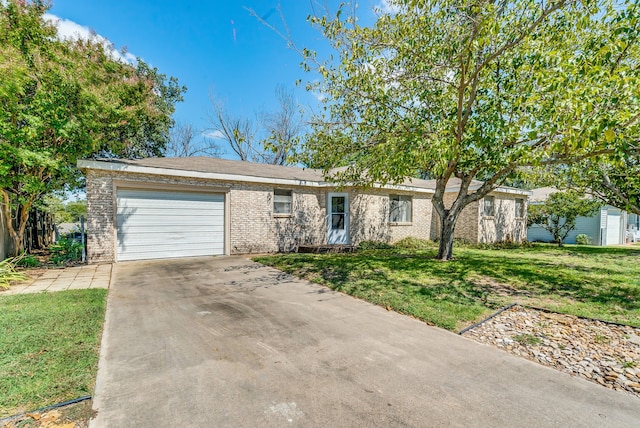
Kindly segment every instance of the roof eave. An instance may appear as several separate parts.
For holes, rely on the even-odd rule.
[[[118,172],[135,173],[153,175],[226,181],[244,182],[258,184],[271,184],[285,186],[293,186],[319,188],[333,188],[338,185],[332,182],[295,179],[288,179],[269,177],[262,177],[239,174],[231,174],[207,172],[151,166],[134,165],[116,161],[78,160],[77,165],[79,169],[84,170],[88,169]],[[374,188],[407,191],[417,193],[424,193],[433,194],[434,190],[430,189],[404,185],[382,185]],[[356,187],[358,186],[346,184],[341,187]]]

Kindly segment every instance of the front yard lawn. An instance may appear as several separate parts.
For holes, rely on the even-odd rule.
[[[408,241],[387,249],[362,250],[352,253],[308,254],[292,254],[257,257],[256,261],[396,311],[410,315],[429,323],[451,330],[456,330],[480,320],[500,307],[514,302],[574,315],[601,319],[640,327],[640,248],[614,248],[583,246],[558,246],[538,244],[509,249],[488,249],[458,245],[454,250],[454,260],[447,262],[436,261],[437,247],[435,243]]]
[[[10,296],[0,296],[0,418],[40,408],[83,396],[92,394],[96,377],[101,334],[105,310],[107,290],[103,289],[80,290]]]

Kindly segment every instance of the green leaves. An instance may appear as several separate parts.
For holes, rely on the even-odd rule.
[[[311,19],[339,54],[339,60],[322,62],[308,55],[307,68],[313,64],[322,80],[310,88],[323,90],[325,107],[312,121],[313,131],[304,144],[310,163],[328,169],[350,163],[352,172],[348,178],[359,177],[360,183],[398,182],[418,171],[428,171],[443,190],[451,176],[486,180],[487,184],[472,192],[458,194],[459,208],[480,198],[506,180],[517,176],[520,169],[553,164],[566,165],[610,152],[625,151],[624,141],[640,141],[637,123],[640,116],[640,30],[637,0],[588,2],[519,0],[481,4],[468,0],[398,0],[398,13],[383,15],[370,27],[349,23],[340,15],[329,14]]]
[[[41,19],[47,8],[43,2],[25,2],[9,0],[0,4],[0,89],[0,172],[0,190],[7,195],[12,208],[28,209],[42,194],[79,185],[79,172],[75,168],[76,160],[98,153],[129,157],[160,156],[167,142],[175,103],[182,100],[182,93],[187,89],[180,86],[175,78],[168,78],[139,60],[135,66],[111,59],[102,44],[95,40],[60,40],[56,38],[56,28]],[[7,225],[15,241],[23,231],[14,229],[9,216]],[[24,229],[23,218],[18,224],[17,229]]]

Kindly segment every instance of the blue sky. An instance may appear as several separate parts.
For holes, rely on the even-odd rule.
[[[261,111],[268,111],[276,107],[275,90],[279,83],[294,90],[298,104],[313,105],[317,103],[315,97],[304,90],[304,84],[296,88],[295,81],[300,78],[304,82],[318,77],[302,71],[298,54],[287,48],[285,41],[251,15],[244,7],[251,8],[280,30],[284,29],[277,12],[278,3],[286,20],[293,39],[297,45],[327,53],[326,45],[317,29],[311,28],[305,18],[325,0],[244,0],[237,1],[197,0],[180,2],[164,0],[93,0],[89,1],[69,0],[53,0],[53,6],[49,12],[59,19],[61,32],[80,33],[89,29],[112,42],[119,49],[125,46],[130,54],[138,56],[164,74],[175,76],[188,90],[183,103],[178,104],[174,119],[194,125],[199,130],[207,129],[207,114],[210,110],[209,94],[212,89],[232,114],[255,118]],[[373,18],[373,7],[386,5],[385,0],[362,0],[358,6],[363,19]],[[339,1],[326,0],[334,12]],[[227,149],[226,157],[233,158],[233,154]]]

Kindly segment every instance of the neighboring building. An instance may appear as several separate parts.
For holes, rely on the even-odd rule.
[[[87,249],[89,262],[103,262],[174,257],[294,251],[299,245],[356,244],[365,240],[392,242],[408,237],[431,239],[437,237],[437,221],[431,201],[436,182],[416,179],[406,181],[400,185],[380,186],[364,190],[356,187],[337,187],[335,183],[326,182],[320,170],[268,165],[201,157],[187,158],[151,158],[139,160],[80,160],[78,165],[86,174],[87,210]],[[529,192],[505,187],[498,189],[482,201],[469,205],[462,213],[455,236],[473,242],[491,242],[504,240],[523,241],[526,237],[526,205]],[[455,191],[455,184],[449,191]]]
[[[609,205],[605,205],[594,215],[590,217],[578,217],[576,220],[576,225],[575,229],[571,231],[563,242],[567,244],[576,244],[576,235],[583,234],[589,236],[592,245],[617,245],[625,243],[628,214],[624,211]],[[553,238],[551,234],[539,225],[533,225],[528,228],[527,235],[527,240],[533,242],[552,242]],[[560,190],[550,187],[533,189],[530,199],[531,204],[541,203],[548,199],[549,195]]]

